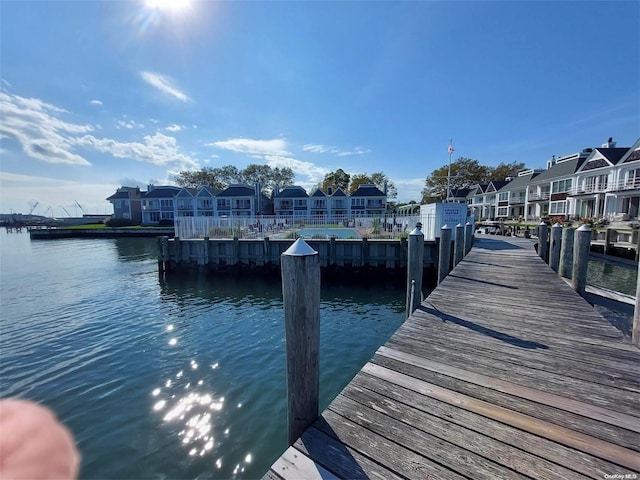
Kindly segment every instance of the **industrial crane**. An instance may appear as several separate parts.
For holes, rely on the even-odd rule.
[[[84,209],[77,201],[78,200],[74,200],[75,204],[79,207],[82,212],[82,213],[86,215],[87,213]]]
[[[37,200],[31,208],[28,215],[32,215],[33,212],[38,205],[39,204],[39,200],[38,202]]]

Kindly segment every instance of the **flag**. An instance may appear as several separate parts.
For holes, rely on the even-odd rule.
[[[450,144],[448,148],[448,153],[451,154],[454,152],[454,149],[452,145]]]

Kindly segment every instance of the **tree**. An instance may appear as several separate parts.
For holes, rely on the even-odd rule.
[[[521,162],[515,162],[515,161],[508,164],[502,163],[492,169],[491,174],[491,180],[504,180],[509,177],[516,177],[519,171],[525,170],[525,164]]]
[[[397,189],[394,183],[382,172],[377,172],[370,175],[366,174],[356,174],[352,176],[349,184],[348,191],[349,194],[353,194],[362,184],[374,184],[379,190],[384,191],[386,183],[387,194],[387,198],[395,198],[397,195]]]
[[[178,185],[183,187],[196,188],[203,185],[222,190],[232,184],[245,183],[253,186],[256,182],[260,182],[262,191],[271,191],[276,185],[281,186],[289,185],[293,184],[294,175],[292,169],[288,167],[281,168],[277,167],[273,169],[267,165],[250,164],[244,170],[238,170],[236,166],[230,165],[214,168],[204,168],[198,171],[183,171],[178,173],[175,180]]]
[[[334,190],[338,188],[342,189],[346,192],[349,186],[350,180],[350,175],[342,170],[343,169],[339,169],[334,172],[331,172],[325,175],[324,179],[321,185],[321,189],[326,193],[331,186]]]
[[[467,188],[475,184],[484,183],[488,182],[490,179],[492,168],[481,165],[477,160],[461,157],[451,163],[450,189],[456,189]],[[422,203],[429,203],[435,201],[441,201],[447,199],[447,189],[449,165],[447,164],[433,171],[427,178],[425,182],[425,186],[422,192]]]

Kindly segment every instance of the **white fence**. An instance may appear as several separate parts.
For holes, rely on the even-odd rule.
[[[296,238],[300,237],[318,239],[331,237],[360,239],[361,238],[397,238],[406,237],[416,226],[419,221],[424,225],[423,231],[426,240],[433,240],[427,232],[432,232],[433,228],[429,228],[436,220],[434,215],[397,215],[389,214],[370,216],[319,216],[297,217],[290,216],[220,217],[179,217],[175,219],[175,235],[181,239],[210,238],[228,239],[233,238]]]

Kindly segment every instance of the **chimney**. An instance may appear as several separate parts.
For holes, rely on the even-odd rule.
[[[333,193],[333,189],[332,186],[329,186],[328,189],[327,193],[330,197]]]
[[[384,182],[383,191],[384,195],[387,196],[387,183],[386,181]]]
[[[154,184],[148,184],[147,189],[148,192],[153,191],[155,187]]]
[[[602,144],[602,148],[613,148],[616,146],[616,142],[613,141],[613,137],[609,137],[606,143]]]
[[[556,162],[555,155],[553,155],[551,160],[548,160],[547,163],[547,169],[550,169]]]

